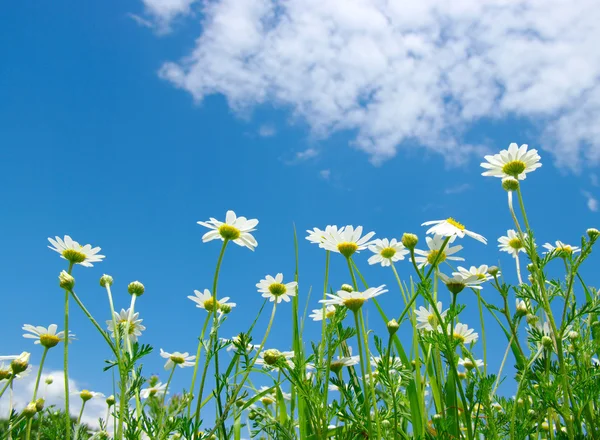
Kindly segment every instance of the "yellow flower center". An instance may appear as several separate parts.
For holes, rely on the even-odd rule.
[[[508,241],[508,245],[512,248],[517,250],[523,248],[523,243],[520,238],[516,237],[514,238],[513,238]]]
[[[80,396],[81,398],[84,402],[89,400],[92,399],[93,396],[91,392],[87,390],[83,390],[80,392]]]
[[[487,279],[487,278],[486,274],[480,273],[479,273],[476,275],[478,280],[482,280]]]
[[[431,250],[428,255],[427,258],[427,262],[432,265],[436,264],[436,266],[443,262],[446,258],[446,254],[443,252],[440,254],[439,250]]]
[[[11,370],[3,369],[1,369],[0,372],[0,381],[10,378],[11,374]]]
[[[203,305],[206,311],[207,310],[209,312],[213,311],[215,308],[215,303],[217,308],[219,308],[220,305],[218,301],[215,301],[213,297],[210,298],[204,301]]]
[[[380,254],[383,258],[390,259],[396,254],[396,249],[395,249],[391,247],[385,247],[380,253]]]
[[[218,229],[219,233],[223,239],[228,240],[235,240],[239,238],[241,234],[241,231],[237,228],[233,226],[227,224],[223,224]]]
[[[365,303],[366,299],[364,298],[348,298],[343,301],[345,306],[352,311],[358,311],[362,306]]]
[[[332,310],[327,311],[326,309],[325,317],[331,319],[335,314],[335,309],[333,310]]]
[[[77,264],[81,263],[85,261],[87,257],[85,253],[72,249],[68,249],[64,251],[63,250],[62,255],[63,257],[70,262]]]
[[[130,335],[134,334],[135,329],[135,325],[126,319],[122,319],[118,322],[122,330],[121,331],[123,332],[128,331],[126,332]]]
[[[465,338],[462,334],[454,332],[453,334],[453,338],[460,343],[464,343],[466,339]]]
[[[264,396],[259,400],[265,405],[269,405],[274,403],[275,401],[274,399],[268,396]]]
[[[338,249],[341,254],[347,258],[348,258],[354,254],[358,249],[358,245],[356,243],[352,242],[342,242],[337,245]]]
[[[573,250],[571,246],[569,245],[563,245],[565,246],[558,247],[557,246],[556,251],[563,254],[572,254],[573,252]]]
[[[46,348],[51,348],[56,346],[60,342],[60,338],[56,335],[44,334],[45,335],[40,335],[40,344]]]
[[[434,329],[437,327],[438,323],[437,317],[432,313],[427,316],[427,320],[430,326]]]
[[[465,226],[461,223],[452,218],[448,218],[446,221],[446,222],[462,231],[463,230],[465,229]]]
[[[269,365],[273,365],[282,357],[281,352],[275,349],[269,349],[264,352],[263,358],[266,364]]]
[[[519,160],[515,160],[505,164],[502,168],[503,172],[508,175],[516,178],[525,171],[526,167],[525,163]]]
[[[170,360],[175,364],[182,364],[186,361],[185,360],[182,356],[172,355],[171,354]]]
[[[281,283],[272,283],[268,288],[271,294],[277,297],[278,297],[286,293],[287,290],[285,285]]]

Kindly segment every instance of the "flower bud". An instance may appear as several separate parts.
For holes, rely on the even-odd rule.
[[[45,382],[47,385],[51,385],[53,382],[53,376],[50,375],[46,377]]]
[[[26,371],[29,365],[30,353],[26,352],[22,352],[16,359],[12,360],[11,365],[11,369],[14,374],[18,374]]]
[[[462,372],[458,372],[458,379],[463,380],[467,378],[466,373]]]
[[[475,365],[471,359],[467,358],[463,360],[463,366],[468,370],[472,370],[475,366]]]
[[[2,381],[10,378],[12,374],[11,370],[9,369],[0,369],[0,381]]]
[[[542,345],[547,349],[551,350],[553,347],[553,343],[552,339],[548,336],[543,336],[541,340]]]
[[[517,302],[516,311],[517,311],[517,315],[523,317],[521,316],[526,316],[528,313],[529,312],[527,304],[524,300],[522,300]]]
[[[145,291],[145,287],[142,283],[138,281],[133,281],[135,282],[131,282],[128,286],[128,292],[132,295],[141,296],[143,295]]]
[[[219,308],[221,312],[225,314],[229,314],[231,312],[232,308],[229,304],[219,304]]]
[[[512,177],[507,177],[502,180],[502,187],[507,191],[516,191],[519,187],[519,181],[516,179]]]
[[[86,390],[82,390],[79,394],[81,399],[85,402],[86,402],[93,398],[93,394],[90,391]]]
[[[463,291],[465,287],[465,284],[461,282],[455,282],[449,281],[451,282],[446,283],[446,286],[450,292],[456,295]]]
[[[37,412],[36,403],[34,402],[30,402],[23,410],[22,414],[28,419],[32,418]]]
[[[570,331],[568,334],[568,338],[572,341],[576,340],[579,336],[578,332],[574,331]]]
[[[526,314],[526,320],[528,324],[532,326],[536,324],[539,319],[537,316],[532,314],[528,314],[527,316]]]
[[[490,266],[488,269],[488,274],[494,277],[495,277],[498,275],[499,269],[497,266]]]
[[[114,395],[110,395],[106,400],[106,403],[109,407],[114,405],[116,401]]]
[[[586,232],[588,236],[591,241],[595,241],[600,235],[600,231],[598,229],[594,228],[588,228]]]
[[[250,411],[248,415],[249,420],[254,420],[258,417],[258,413],[254,411]]]
[[[35,404],[37,412],[39,412],[43,410],[45,404],[45,400],[42,398],[40,398],[36,400]]]
[[[264,352],[263,358],[266,364],[269,365],[273,365],[282,357],[281,352],[276,349],[269,349]]]
[[[75,284],[75,279],[69,274],[66,271],[62,270],[59,276],[59,286],[64,289],[70,291],[72,290]]]
[[[418,242],[418,236],[414,234],[410,233],[404,233],[401,239],[402,244],[408,249],[410,250],[414,250]]]
[[[105,274],[100,278],[100,286],[105,287],[109,286],[108,287],[112,286],[113,282],[113,277],[109,275]]]
[[[156,386],[159,382],[159,378],[157,375],[153,375],[149,378],[148,382],[150,386],[151,387],[152,387]]]
[[[246,403],[243,399],[239,399],[235,401],[235,405],[240,408],[241,407],[243,407]]]
[[[388,333],[391,335],[394,335],[400,327],[398,323],[395,319],[391,319],[387,324]]]
[[[342,290],[348,292],[352,292],[354,290],[352,286],[348,284],[342,284],[341,289]]]

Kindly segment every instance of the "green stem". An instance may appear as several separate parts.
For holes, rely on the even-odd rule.
[[[70,294],[68,289],[65,289],[64,319],[64,332],[65,336],[64,340],[63,363],[64,388],[65,396],[65,440],[70,440],[71,434],[71,424],[69,404],[69,386],[68,363],[69,329],[69,300]],[[69,263],[68,273],[71,274],[74,262]]]
[[[7,388],[9,387],[14,379],[14,375],[10,375],[12,376],[8,379],[0,392],[0,396],[1,398]]]
[[[74,291],[69,291],[75,301],[79,306],[82,310],[86,316],[98,331],[107,343],[115,356],[117,355],[116,350],[110,338],[107,334],[99,325],[86,308],[81,301]],[[65,335],[69,335],[66,333],[65,331]]]
[[[482,334],[483,355],[484,365],[484,375],[487,376],[487,347],[485,329],[483,313],[483,308],[481,299],[480,290],[474,289],[476,292],[478,300],[478,304]]]
[[[356,279],[352,265],[351,258],[349,257],[346,258],[353,285],[353,287],[354,291],[358,291],[358,288]]]
[[[83,416],[84,409],[86,405],[86,401],[83,401],[76,424],[76,426],[79,426],[81,422],[82,414]]]
[[[38,370],[35,384],[33,393],[32,402],[36,402],[37,394],[41,377],[41,375],[48,350],[48,347],[44,347],[44,350],[40,361],[40,365]],[[30,418],[27,424],[26,436],[26,440],[30,440],[32,424],[34,419]]]
[[[176,366],[177,365],[173,364],[165,389],[162,399],[161,404],[161,412],[159,418],[159,429],[157,438],[160,439],[160,434],[162,433],[163,427],[162,423],[164,414],[166,413],[166,407],[165,407],[167,392],[173,377]]]
[[[361,371],[362,375],[363,387],[363,409],[365,420],[367,424],[367,428],[369,432],[369,438],[371,435],[371,424],[370,413],[368,405],[369,401],[368,396],[368,387],[367,382],[365,362],[363,350],[362,345],[362,332],[361,327],[359,324],[359,318],[358,311],[353,310],[357,335],[357,339],[359,355]]]
[[[205,319],[201,333],[198,339],[198,344],[196,356],[196,360],[193,372],[192,379],[189,392],[193,394],[195,386],[201,351],[203,344],[204,336],[210,319],[210,315],[207,315],[206,319]],[[188,406],[188,419],[191,412],[191,408],[193,400],[192,397]]]
[[[329,374],[329,361],[326,366],[322,365],[324,359],[327,342],[326,321],[326,313],[327,305],[323,303],[322,310],[322,331],[320,349],[319,359],[321,363],[321,367],[325,367],[325,379],[324,383],[325,383],[323,394],[323,406],[326,415],[327,413],[328,396]],[[323,300],[326,300],[326,296],[328,289],[329,263],[330,261],[330,251],[326,251],[325,273],[325,277],[323,291]],[[328,422],[328,417],[324,417],[322,429],[323,429],[323,433],[327,432]],[[328,357],[329,359],[329,352]]]

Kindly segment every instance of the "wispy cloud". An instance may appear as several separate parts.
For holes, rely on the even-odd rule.
[[[583,194],[586,199],[587,206],[590,211],[594,212],[598,212],[599,208],[599,203],[598,201],[590,192],[586,191],[582,191]]]
[[[131,13],[125,14],[139,25],[143,27],[149,28],[153,28],[154,26],[153,22],[133,13]]]
[[[160,33],[165,33],[169,31],[172,22],[176,17],[190,14],[192,10],[190,6],[198,0],[142,0],[147,14],[153,19],[157,26],[152,25],[151,27],[155,27]],[[140,17],[142,21],[137,23],[151,22]]]
[[[258,132],[259,136],[264,137],[271,137],[275,135],[276,131],[275,127],[269,124],[265,124],[260,126]]]
[[[551,152],[563,167],[576,168],[600,163],[600,51],[596,50],[600,34],[600,11],[595,0],[540,0],[522,1],[488,0],[393,2],[370,0],[218,0],[198,3],[203,23],[195,48],[179,61],[164,63],[159,75],[200,100],[211,94],[224,94],[233,109],[242,111],[267,103],[284,106],[306,120],[314,134],[323,137],[337,131],[355,131],[354,145],[368,153],[374,162],[393,157],[400,148],[426,147],[454,162],[463,162],[479,148],[464,143],[463,134],[484,119],[500,120],[508,115],[545,124],[539,139],[514,139]],[[159,22],[170,24],[174,17],[191,14],[194,0],[143,0],[149,13]]]
[[[324,169],[319,172],[320,177],[325,180],[329,180],[331,176],[331,170],[329,169]]]
[[[471,185],[467,183],[463,183],[463,184],[458,185],[447,188],[444,191],[444,193],[449,195],[451,194],[455,194],[462,193],[470,189]]]

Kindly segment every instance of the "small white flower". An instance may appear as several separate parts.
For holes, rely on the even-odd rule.
[[[499,154],[485,156],[486,162],[481,163],[482,167],[488,170],[482,173],[483,176],[490,176],[502,178],[511,177],[521,180],[526,179],[526,174],[533,171],[542,166],[537,150],[533,149],[528,151],[528,145],[524,144],[520,147],[515,143],[510,143],[508,150],[502,150]]]
[[[483,368],[484,364],[483,360],[481,359],[477,359],[473,362],[470,358],[460,358],[458,362],[458,365],[470,370],[476,367],[477,368]]]
[[[104,398],[106,397],[103,393],[86,390],[85,389],[83,390],[74,390],[70,393],[73,395],[79,395],[81,399],[85,402],[92,399],[97,398]]]
[[[560,241],[556,241],[554,246],[548,242],[542,246],[549,251],[544,253],[548,254],[547,253],[554,251],[559,252],[559,255],[571,255],[582,250],[578,247],[569,245],[564,243]]]
[[[368,247],[368,249],[375,254],[368,259],[368,263],[372,265],[380,263],[382,267],[389,266],[394,262],[404,259],[405,255],[409,254],[409,252],[402,243],[393,238],[392,240],[385,239],[375,239]]]
[[[214,310],[215,304],[214,298],[208,289],[205,289],[203,293],[197,290],[194,290],[194,296],[188,296],[189,299],[196,303],[196,307],[204,309],[208,312],[212,312]],[[227,297],[223,297],[217,301],[217,309],[224,305],[230,307],[235,307],[237,303],[230,302],[226,302],[231,298]]]
[[[210,229],[212,229],[202,237],[203,243],[217,239],[223,240],[230,240],[242,247],[246,247],[253,251],[256,248],[257,242],[251,233],[256,230],[255,228],[258,223],[258,219],[247,219],[244,217],[237,217],[234,211],[230,210],[226,212],[226,221],[224,223],[213,218],[206,222],[199,221],[197,223]]]
[[[64,340],[64,331],[56,332],[57,328],[57,324],[52,324],[47,328],[40,326],[35,326],[26,324],[21,328],[29,333],[23,335],[24,338],[35,339],[34,344],[40,344],[47,348],[51,348],[55,346],[60,342]],[[68,338],[71,340],[75,338],[75,335],[70,333]]]
[[[140,398],[144,399],[148,399],[150,397],[157,397],[165,394],[167,385],[160,382],[158,382],[153,386],[143,389],[140,392]]]
[[[121,309],[120,313],[114,312],[114,318],[119,329],[120,336],[124,340],[126,334],[132,343],[137,342],[139,337],[146,328],[142,323],[143,319],[139,319],[139,313],[135,312],[129,321],[130,309]],[[110,332],[112,337],[115,338],[115,329],[113,324],[113,320],[106,320],[107,327]]]
[[[464,261],[463,257],[452,256],[462,249],[462,245],[452,246],[449,245],[455,241],[456,237],[451,237],[440,255],[440,250],[445,240],[443,236],[439,235],[435,235],[432,237],[426,237],[426,242],[430,250],[426,251],[415,249],[414,252],[416,254],[415,261],[419,268],[436,263],[436,267],[446,260],[460,261]]]
[[[324,231],[317,228],[313,228],[313,230],[307,230],[308,235],[306,238],[309,242],[320,245],[318,246],[323,248],[323,244],[327,237],[331,237],[333,232],[340,233],[343,231],[343,227],[338,230],[337,225],[327,225]]]
[[[102,249],[99,247],[92,248],[90,244],[83,246],[74,240],[66,234],[63,239],[57,236],[53,239],[48,237],[48,239],[52,246],[47,246],[52,250],[60,254],[62,258],[67,260],[75,264],[79,264],[85,267],[93,267],[93,263],[101,262],[106,257],[103,255],[99,255],[98,252]]]
[[[351,293],[344,290],[340,290],[335,294],[326,294],[328,299],[321,300],[318,302],[330,305],[344,306],[353,311],[359,310],[366,301],[382,294],[386,292],[385,285],[374,288],[370,288],[362,292],[352,291]]]
[[[181,368],[187,367],[194,366],[194,362],[197,356],[190,356],[188,352],[181,353],[177,352],[169,353],[162,350],[161,347],[160,352],[161,357],[168,359],[164,366],[165,370],[169,370],[177,366]]]
[[[525,245],[515,230],[511,229],[507,231],[507,236],[503,236],[498,239],[500,251],[506,252],[513,256],[513,259],[517,257],[518,252],[525,252]],[[527,234],[523,233],[523,239],[526,240],[527,238]]]
[[[466,276],[459,272],[454,272],[451,278],[446,275],[442,273],[439,273],[440,280],[444,283],[450,292],[457,294],[461,292],[464,288],[468,287],[474,289],[481,290],[482,288],[479,280],[476,275],[468,275]]]
[[[269,301],[279,303],[282,301],[289,302],[291,297],[296,295],[296,291],[297,283],[295,282],[283,283],[283,275],[279,273],[274,277],[268,275],[256,285],[258,292],[262,293],[262,297],[269,299]]]
[[[272,366],[276,368],[275,364],[277,363],[279,359],[284,359],[288,366],[292,367],[293,365],[292,358],[295,356],[294,351],[287,351],[281,352],[275,349],[269,349],[263,351],[259,353],[259,358],[256,360],[255,365],[267,365]]]
[[[332,252],[340,253],[348,258],[358,251],[366,249],[370,243],[368,242],[375,233],[374,232],[370,232],[361,237],[364,228],[361,226],[354,228],[351,224],[339,229],[340,230],[331,229],[329,235],[325,235],[321,247]]]
[[[232,351],[236,350],[236,347],[233,342],[239,343],[240,339],[239,335],[237,336],[233,336],[232,338],[228,339],[220,339],[224,342],[231,342],[229,346],[225,349],[228,351]],[[247,351],[249,352],[253,350],[257,349],[261,346],[260,345],[252,344],[247,344]]]
[[[453,276],[454,275],[460,274],[464,279],[469,279],[470,284],[481,284],[494,278],[488,273],[488,265],[480,265],[479,267],[471,266],[468,270],[464,267],[458,266],[457,272],[453,272]]]
[[[425,232],[429,234],[439,235],[445,237],[455,237],[464,238],[465,235],[469,236],[487,245],[487,240],[482,236],[466,229],[465,226],[452,218],[447,218],[449,219],[424,222],[422,226],[434,225]]]
[[[321,321],[324,319],[331,319],[335,314],[336,309],[334,305],[327,305],[324,311],[323,308],[317,309],[313,309],[311,314],[308,316],[314,320],[312,321]]]
[[[420,330],[424,330],[433,331],[433,329],[438,327],[439,325],[438,319],[430,304],[427,310],[424,306],[420,306],[418,310],[415,310],[417,324],[416,328]],[[448,311],[448,310],[442,311],[442,302],[438,300],[436,307],[443,321]]]
[[[348,347],[348,352],[349,356],[338,357],[330,362],[330,369],[335,373],[339,372],[344,367],[349,367],[360,363],[360,356],[356,355],[352,357],[352,347]]]
[[[452,337],[456,340],[462,344],[467,344],[476,342],[478,339],[478,334],[473,329],[469,329],[467,325],[461,323],[457,323],[453,331],[451,331],[450,324],[447,330],[451,337]]]

